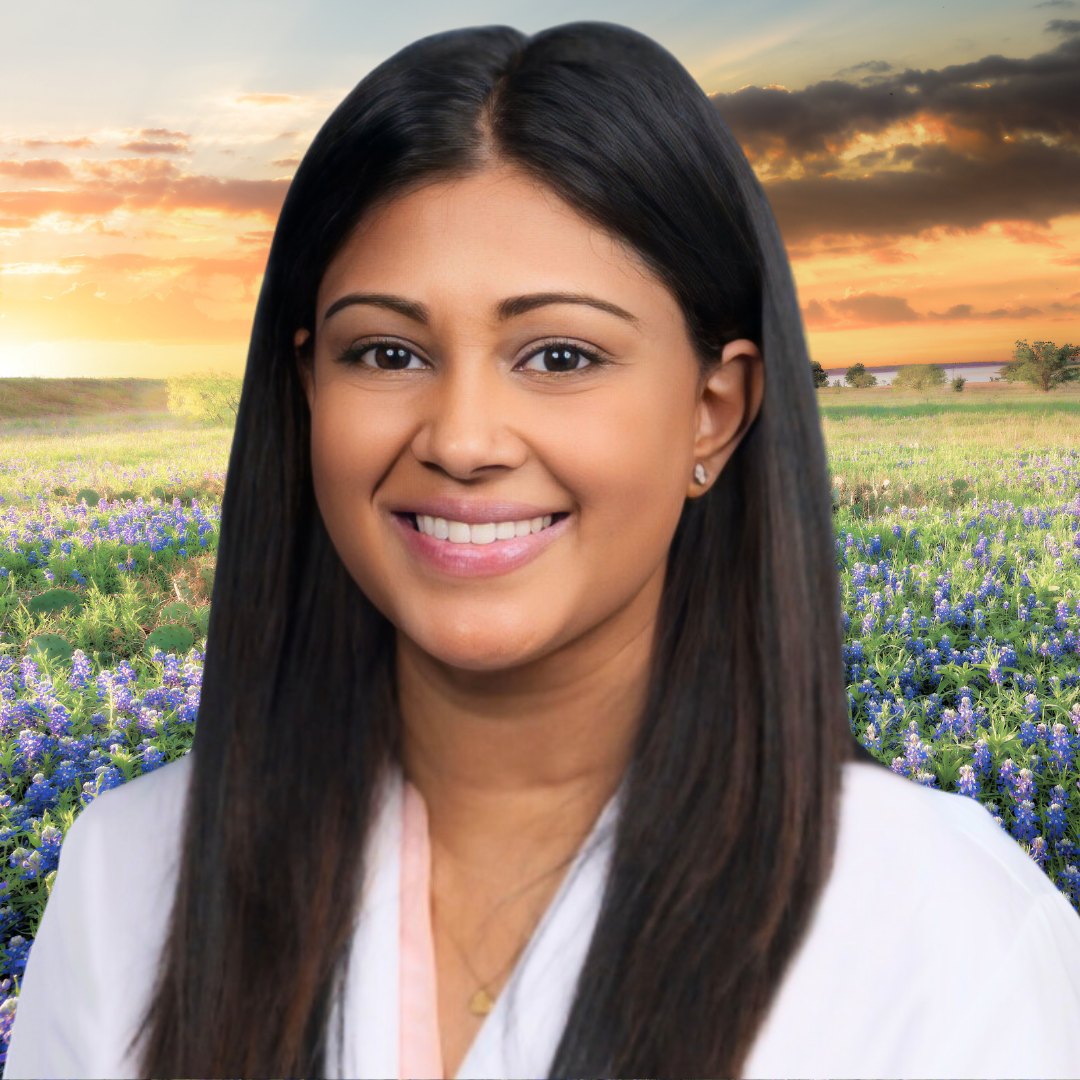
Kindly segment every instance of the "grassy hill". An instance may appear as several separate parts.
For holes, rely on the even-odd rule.
[[[120,378],[13,378],[0,378],[0,419],[21,419],[125,413],[166,410],[167,405],[166,381],[162,379]]]

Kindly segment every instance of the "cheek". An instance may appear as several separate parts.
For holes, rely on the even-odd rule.
[[[588,540],[597,562],[616,561],[619,574],[632,573],[635,561],[643,573],[664,556],[679,519],[686,498],[692,462],[691,424],[684,401],[658,388],[654,394],[636,394],[611,403],[611,408],[594,409],[566,428],[561,439],[549,440],[548,456],[553,469],[580,502],[583,539]]]
[[[381,432],[361,411],[348,408],[346,403],[327,402],[318,404],[312,415],[311,464],[315,497],[331,540],[354,580],[366,591],[367,581],[378,569],[371,566],[372,556],[378,550],[374,540],[376,523],[371,508],[373,490],[392,460],[393,453],[385,432]]]

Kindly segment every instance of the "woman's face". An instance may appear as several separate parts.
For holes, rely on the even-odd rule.
[[[667,552],[687,495],[705,490],[691,480],[694,463],[704,459],[712,481],[744,429],[745,393],[734,388],[729,409],[700,405],[699,370],[677,301],[632,253],[521,172],[502,166],[459,180],[433,183],[390,202],[364,219],[329,267],[318,292],[312,366],[301,365],[312,417],[312,466],[316,497],[330,537],[355,582],[399,630],[429,655],[458,668],[490,671],[536,660],[596,630],[649,595],[658,600]],[[571,294],[589,302],[552,301],[549,294]],[[434,530],[434,536],[416,531],[413,516]]]

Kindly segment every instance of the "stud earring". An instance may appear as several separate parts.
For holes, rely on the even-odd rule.
[[[696,482],[701,485],[705,484],[707,477],[705,469],[702,463],[698,462],[695,466],[693,475]]]

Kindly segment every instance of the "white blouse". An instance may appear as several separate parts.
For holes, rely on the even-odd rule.
[[[840,832],[834,870],[745,1065],[744,1077],[1080,1077],[1080,916],[1043,872],[975,800],[925,787],[871,764],[852,762],[843,767]],[[146,1004],[175,886],[182,810],[191,764],[186,757],[104,793],[79,814],[65,838],[53,887],[28,959],[4,1072],[6,1078],[133,1078],[136,1064],[124,1051]],[[614,799],[600,817],[458,1071],[458,1078],[547,1077],[597,915],[618,808]],[[376,819],[366,894],[353,942],[347,986],[331,1017],[329,1077],[398,1077],[401,778],[393,776]],[[336,1057],[336,1009],[345,1009],[344,1061]]]

